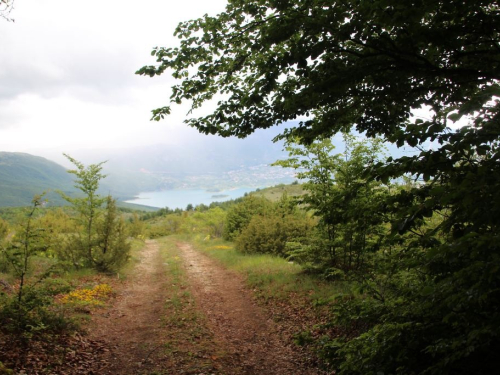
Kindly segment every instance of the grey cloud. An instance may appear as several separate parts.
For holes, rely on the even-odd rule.
[[[126,52],[118,51],[109,53],[101,52],[97,56],[86,54],[86,51],[71,51],[67,50],[64,55],[53,54],[47,55],[40,61],[33,60],[28,56],[21,57],[18,61],[11,59],[0,59],[1,70],[0,75],[0,98],[5,99],[28,93],[46,97],[53,97],[65,92],[78,97],[79,93],[92,91],[96,93],[98,101],[107,97],[112,98],[111,93],[122,91],[135,83],[134,69],[137,69],[137,64],[126,62],[134,60]]]

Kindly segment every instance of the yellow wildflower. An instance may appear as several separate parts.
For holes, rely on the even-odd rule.
[[[60,301],[63,303],[81,303],[91,305],[102,305],[104,300],[110,296],[113,291],[109,285],[105,284],[100,284],[91,289],[81,289],[75,290],[63,296]]]
[[[212,246],[207,249],[211,250],[228,250],[232,248],[233,247],[223,245],[220,245],[216,246]]]

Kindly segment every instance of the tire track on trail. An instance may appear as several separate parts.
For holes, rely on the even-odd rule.
[[[156,241],[148,240],[140,254],[140,260],[127,280],[124,289],[120,292],[114,305],[103,312],[94,316],[90,332],[93,337],[104,341],[109,349],[105,356],[107,366],[99,370],[99,374],[129,375],[148,374],[153,370],[162,369],[162,358],[158,357],[162,343],[162,319],[165,298],[164,294],[167,287],[165,283],[165,267],[161,256],[160,247]]]
[[[184,261],[189,282],[197,305],[207,318],[209,326],[218,342],[224,347],[234,366],[233,371],[228,374],[271,374],[275,375],[304,374],[319,374],[318,370],[309,368],[302,365],[297,353],[280,339],[280,335],[274,322],[267,318],[265,311],[254,303],[250,293],[239,276],[226,270],[206,255],[193,249],[190,244],[178,242],[177,246],[180,250]]]
[[[138,255],[139,262],[124,282],[117,285],[117,297],[111,305],[94,313],[89,329],[90,339],[102,342],[104,350],[99,356],[98,368],[88,374],[139,375],[166,374],[219,375],[313,375],[322,374],[319,370],[309,367],[303,363],[300,352],[296,352],[282,340],[277,326],[268,316],[265,310],[254,303],[251,293],[246,287],[241,277],[225,269],[206,255],[194,249],[190,244],[171,241],[159,243],[149,239]],[[180,285],[173,285],[172,269],[174,261],[182,268]],[[177,292],[177,296],[192,296],[177,306],[172,305]],[[201,317],[190,320],[193,312]],[[164,255],[170,258],[167,264]],[[173,318],[174,324],[168,324]]]

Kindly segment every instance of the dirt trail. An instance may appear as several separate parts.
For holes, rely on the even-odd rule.
[[[220,365],[214,366],[210,372],[190,371],[197,366],[178,366],[172,353],[167,353],[164,349],[164,343],[174,335],[164,323],[166,294],[170,287],[165,276],[166,266],[162,258],[160,246],[156,241],[147,241],[140,255],[140,261],[119,292],[115,303],[105,310],[98,311],[94,316],[90,329],[90,339],[102,341],[107,349],[101,362],[105,365],[92,373],[121,375],[156,374],[187,374],[204,375],[213,374],[244,375],[257,374],[261,375],[318,374],[316,370],[302,366],[296,353],[280,339],[275,324],[266,317],[265,311],[255,304],[250,293],[239,276],[227,271],[207,256],[195,250],[188,243],[176,243],[186,271],[187,287],[194,299],[196,308],[206,317],[201,324],[206,324],[213,338],[198,338],[211,343],[213,350],[216,346],[219,353],[224,353],[222,358],[216,360]],[[194,352],[193,365],[196,357]]]
[[[136,374],[149,373],[154,370],[161,368],[161,363],[156,356],[161,346],[162,330],[161,318],[165,299],[164,292],[167,287],[164,281],[164,265],[161,257],[159,245],[154,241],[147,241],[145,247],[141,253],[140,263],[136,266],[126,283],[125,289],[120,292],[116,302],[112,308],[95,316],[91,328],[91,336],[97,339],[105,340],[110,350],[107,355],[108,367],[99,370],[99,374]]]
[[[293,350],[280,339],[275,324],[266,318],[266,313],[254,303],[249,291],[245,287],[243,281],[239,276],[229,272],[205,255],[193,249],[190,244],[182,243],[176,244],[181,249],[187,270],[188,277],[197,303],[208,319],[215,337],[226,347],[228,354],[232,356],[235,363],[236,374],[316,374],[317,370],[304,368],[294,354]]]

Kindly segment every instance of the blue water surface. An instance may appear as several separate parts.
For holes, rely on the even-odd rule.
[[[204,203],[202,204],[208,205],[213,202],[220,202],[241,197],[246,193],[257,190],[255,188],[239,188],[215,192],[203,190],[171,190],[147,192],[140,193],[138,196],[131,200],[127,200],[126,203],[131,203],[154,207],[163,208],[167,207],[172,209],[179,208],[184,210],[189,203],[194,206]]]

